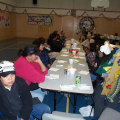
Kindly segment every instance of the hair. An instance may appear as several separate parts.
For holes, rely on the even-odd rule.
[[[31,45],[27,45],[24,49],[20,49],[18,52],[18,57],[22,56],[25,57],[29,55],[31,55],[37,53],[38,47],[36,45],[30,44]]]
[[[62,29],[61,34],[63,34],[64,30],[63,31]]]
[[[91,43],[90,46],[90,51],[92,52],[96,52],[96,44],[95,43]]]
[[[45,39],[43,37],[39,37],[41,38],[34,40],[32,44],[37,45],[38,48],[40,45],[45,43]]]

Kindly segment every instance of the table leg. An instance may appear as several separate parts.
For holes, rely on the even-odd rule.
[[[76,106],[77,94],[74,94],[74,103],[73,112],[74,114],[76,110]]]
[[[56,110],[56,102],[57,92],[54,92],[54,110]]]
[[[69,95],[67,98],[66,109],[66,113],[70,112],[69,111]]]

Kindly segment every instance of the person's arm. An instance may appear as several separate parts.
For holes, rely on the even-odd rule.
[[[24,120],[29,120],[30,115],[32,111],[32,105],[33,107],[32,101],[32,97],[28,86],[25,82],[25,80],[21,79],[23,78],[17,77],[17,79],[22,81],[22,85],[19,86],[21,86],[20,91],[20,96],[22,103],[22,107],[19,114],[18,113],[19,118],[23,119]]]
[[[46,67],[45,66],[42,62],[39,56],[38,55],[36,59],[37,60],[33,61],[38,63],[40,67],[42,72],[45,72],[46,71]]]

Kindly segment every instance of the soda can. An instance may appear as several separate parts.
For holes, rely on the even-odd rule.
[[[64,69],[64,74],[67,75],[67,68]]]
[[[81,80],[81,76],[76,76],[75,83],[76,85],[80,84]]]

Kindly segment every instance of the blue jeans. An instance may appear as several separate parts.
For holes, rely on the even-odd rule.
[[[31,98],[38,97],[38,99],[42,102],[45,96],[45,92],[42,91],[40,87],[39,89],[38,89],[31,91],[30,91],[32,96],[33,97]]]
[[[95,74],[90,73],[91,80],[94,81],[97,79],[97,75],[93,75]]]
[[[50,107],[47,105],[42,103],[40,104],[33,105],[33,109],[30,116],[29,120],[35,120],[33,119],[38,118],[40,120],[42,119],[42,115],[45,113],[51,113]],[[17,120],[21,120],[20,119],[17,115]]]

